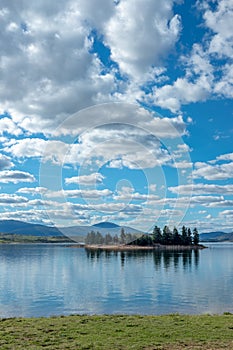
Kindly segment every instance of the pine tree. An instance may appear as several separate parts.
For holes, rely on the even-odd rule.
[[[108,233],[107,233],[104,240],[106,242],[103,242],[107,245],[113,242],[111,241],[113,240],[111,235]]]
[[[92,231],[88,233],[85,240],[86,244],[95,244],[96,242],[96,235],[94,231]]]
[[[194,245],[198,245],[199,243],[199,234],[197,228],[194,228],[193,233],[193,243]]]
[[[183,245],[187,245],[187,239],[188,235],[187,232],[187,228],[184,226],[182,226],[182,234],[181,232],[182,243]]]
[[[161,229],[157,226],[155,226],[153,230],[153,242],[156,243],[162,243],[162,236]]]
[[[164,244],[168,244],[168,245],[172,243],[172,234],[168,226],[164,226],[162,238],[162,243]]]
[[[172,237],[172,242],[174,245],[178,245],[181,244],[181,237],[176,227],[174,227]]]
[[[120,239],[120,243],[122,244],[126,243],[126,235],[124,229],[125,228],[121,228]]]
[[[190,228],[188,228],[187,235],[187,243],[188,245],[192,245],[192,233]]]

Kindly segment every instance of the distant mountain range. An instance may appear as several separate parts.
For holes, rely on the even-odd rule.
[[[227,233],[220,231],[214,231],[216,232],[202,233],[200,235],[200,241],[203,242],[224,242],[228,241],[229,242],[233,242],[233,232],[229,233]]]
[[[33,224],[20,221],[12,220],[2,220],[0,223],[0,234],[11,234],[29,236],[38,236],[47,237],[51,236],[56,237],[65,235],[65,236],[77,238],[86,236],[90,231],[99,231],[103,235],[110,233],[113,235],[120,234],[122,227],[126,233],[140,233],[142,232],[127,226],[120,226],[110,222],[104,222],[96,224],[92,226],[75,226],[58,228],[36,224]]]
[[[120,226],[114,223],[108,222],[103,222],[90,226],[75,226],[58,228],[54,227],[36,224],[33,224],[15,220],[0,220],[0,234],[11,234],[29,236],[53,237],[66,236],[73,238],[73,236],[75,241],[80,237],[84,237],[91,231],[99,231],[102,235],[106,235],[107,233],[111,233],[111,235],[120,234],[122,227],[126,233],[137,234],[144,233],[128,226]],[[200,235],[200,242],[222,242],[226,241],[233,242],[233,232],[227,233],[220,231],[214,231],[216,232],[202,233]]]

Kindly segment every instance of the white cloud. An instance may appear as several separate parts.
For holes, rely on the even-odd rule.
[[[193,192],[195,195],[204,194],[210,194],[229,195],[233,195],[233,185],[225,185],[209,184],[205,184],[202,183],[198,184],[190,184],[182,185],[174,187],[168,187],[168,190],[173,193],[175,193],[181,195],[189,195]]]
[[[71,190],[53,191],[49,191],[46,193],[46,197],[51,198],[57,198],[61,197],[72,198],[94,199],[98,199],[103,197],[107,197],[112,195],[112,191],[108,190],[109,189],[97,190],[87,190],[81,189],[83,190]]]
[[[219,95],[232,96],[232,66],[228,63],[218,69],[221,77],[213,78],[214,65],[210,63],[213,55],[223,55],[232,58],[231,16],[232,8],[231,0],[220,0],[214,11],[206,5],[202,10],[206,27],[213,32],[200,44],[194,44],[191,53],[181,59],[186,73],[165,85],[165,65],[163,61],[174,49],[181,32],[181,19],[174,11],[175,0],[148,0],[145,4],[144,0],[122,0],[118,2],[106,0],[72,0],[66,1],[62,0],[55,4],[49,4],[45,1],[35,2],[11,2],[3,0],[2,5],[0,27],[1,39],[0,43],[1,57],[0,112],[8,111],[13,116],[0,119],[0,133],[4,131],[18,136],[22,131],[51,133],[68,116],[86,107],[103,102],[116,101],[147,101],[175,112],[181,109],[181,105],[205,100],[213,90]],[[119,76],[117,66],[105,67],[97,53],[92,52],[94,30],[99,40],[103,40],[110,50],[111,58],[119,65],[120,73],[128,75],[128,80],[124,81]],[[144,89],[148,82],[154,84],[153,92],[146,97]]]
[[[115,85],[112,73],[102,74],[102,65],[95,55],[90,52],[91,42],[89,35],[99,19],[101,24],[107,21],[115,6],[108,1],[101,1],[101,8],[99,2],[95,1],[88,5],[86,1],[77,1],[72,0],[68,2],[60,0],[58,4],[48,5],[44,0],[38,4],[34,1],[29,3],[11,3],[5,1],[5,9],[2,13],[0,25],[1,41],[0,47],[2,56],[1,69],[0,100],[1,98],[0,112],[9,111],[15,123],[32,132],[38,132],[51,130],[65,117],[83,108],[103,100],[108,100]]]
[[[86,175],[82,175],[65,179],[65,183],[68,185],[69,184],[78,184],[87,186],[90,185],[101,184],[103,181],[105,177],[102,174],[98,173],[91,173],[93,174]]]
[[[231,220],[233,216],[233,210],[225,210],[221,212],[220,212],[219,216],[220,214],[220,216],[229,217]]]
[[[214,34],[212,38],[210,43],[209,52],[215,54],[220,57],[226,56],[231,58],[233,55],[233,42],[232,27],[233,5],[232,0],[219,0],[217,4],[216,9],[212,10],[211,7],[207,7],[207,8],[204,14],[205,23],[207,27],[211,29]]]
[[[198,205],[206,207],[220,207],[224,206],[223,203],[224,201],[225,206],[228,206],[228,201],[225,201],[223,195],[216,196],[206,195],[195,195],[191,196],[186,196],[182,197],[182,196],[177,198],[169,197],[151,201],[148,201],[147,206],[152,208],[152,211],[155,206],[163,206],[167,205],[172,208],[192,208],[197,206]],[[190,195],[192,194],[186,192],[185,195]]]
[[[101,0],[94,0],[90,3],[83,0],[76,1],[70,0],[69,2],[61,1],[56,5],[49,6],[44,1],[39,5],[34,2],[26,4],[17,3],[17,7],[6,1],[0,28],[2,60],[1,66],[2,80],[0,87],[0,96],[1,100],[0,111],[8,110],[13,117],[11,131],[20,134],[22,128],[31,132],[42,132],[49,133],[69,115],[83,108],[98,103],[121,99],[125,92],[128,96],[127,87],[121,80],[117,80],[115,68],[109,68],[103,74],[104,68],[99,58],[90,51],[92,44],[91,33],[93,29],[97,29],[99,34],[104,36],[105,44],[109,46],[113,60],[117,62],[122,72],[130,75],[129,85],[133,86],[135,81],[153,79],[165,70],[159,63],[174,46],[179,36],[180,28],[180,18],[173,13],[173,0],[168,0],[156,2],[149,0],[146,5],[142,0],[130,1],[123,0],[116,6],[113,1]],[[140,92],[136,82],[135,89]],[[140,17],[134,16],[141,12]]]
[[[193,103],[207,99],[212,91],[214,78],[213,73],[214,70],[212,66],[208,55],[199,44],[194,44],[190,55],[186,57],[182,56],[181,62],[184,66],[185,73],[183,77],[178,77],[172,84],[164,85],[160,87],[154,87],[151,95],[149,95],[148,100],[163,108],[169,109],[174,113],[180,110],[182,104],[183,105]]]
[[[56,137],[61,137],[61,134],[67,134],[72,133],[69,137],[70,144],[57,140],[47,140],[39,138],[31,138],[3,140],[4,147],[4,151],[18,158],[41,158],[42,162],[49,160],[55,164],[70,164],[74,165],[78,164],[96,162],[110,162],[109,167],[120,167],[124,166],[132,169],[143,168],[150,168],[171,162],[173,158],[182,157],[188,153],[189,148],[180,142],[182,142],[181,136],[186,134],[186,124],[181,116],[170,118],[162,118],[134,105],[118,103],[112,103],[93,107],[76,114],[69,118],[54,132]],[[166,139],[173,139],[179,142],[177,149],[166,150],[162,143],[166,146]],[[189,167],[189,161],[185,157],[185,160],[181,158],[177,167],[184,168]]]
[[[20,171],[16,170],[5,170],[0,172],[0,183],[14,183],[14,184],[22,182],[34,182],[36,181],[33,175],[27,172]]]
[[[217,161],[223,160],[224,162],[224,160],[227,161],[233,161],[233,153],[229,153],[221,155],[216,158]]]
[[[11,154],[13,157],[20,158],[43,158],[44,162],[49,160],[56,164],[63,164],[64,156],[69,149],[70,145],[60,141],[52,140],[51,141],[37,138],[25,138],[23,139],[13,139],[4,143],[5,146],[4,151]]]
[[[11,168],[13,165],[13,164],[10,159],[10,158],[1,154],[0,155],[0,171],[4,170],[5,169]]]
[[[223,207],[233,207],[233,200],[221,200],[218,202],[214,203],[210,203],[209,206],[210,207],[220,208]]]
[[[41,187],[23,187],[25,188],[21,188],[16,192],[18,193],[22,193],[32,195],[34,196],[39,194],[40,195],[45,195],[48,190],[47,188]]]
[[[142,202],[158,200],[160,198],[156,195],[152,194],[145,194],[131,191],[131,188],[125,188],[123,187],[113,198],[114,200],[123,201],[144,201]]]
[[[231,98],[229,99],[233,98],[233,65],[226,63],[224,67],[222,69],[222,76],[220,80],[215,84],[214,89],[215,92],[222,97]]]
[[[119,124],[115,126],[108,125],[87,132],[79,137],[79,146],[74,145],[74,152],[71,151],[71,159],[73,154],[77,154],[78,149],[78,158],[88,163],[93,159],[100,158],[104,164],[113,160],[120,160],[120,166],[122,165],[131,169],[146,168],[150,168],[168,162],[171,158],[167,150],[163,149],[158,139],[153,135],[148,135],[146,131],[129,126],[123,126]],[[114,165],[111,162],[111,167]]]
[[[22,134],[22,129],[13,122],[11,118],[7,117],[0,117],[0,135],[2,135],[6,133],[16,136],[20,136],[18,135]]]
[[[152,97],[154,103],[159,106],[166,109],[170,109],[174,113],[180,110],[181,104],[187,104],[205,100],[209,94],[211,88],[209,82],[205,78],[201,77],[194,83],[190,81],[186,78],[179,78],[175,81],[173,85],[166,85],[160,88],[154,88],[154,93]]]
[[[151,184],[149,185],[149,189],[151,192],[155,192],[157,188],[157,185],[155,184]]]
[[[233,96],[232,90],[233,82],[233,68],[231,60],[233,55],[233,41],[232,28],[233,6],[232,0],[219,0],[216,5],[214,9],[207,3],[205,3],[205,8],[203,18],[204,16],[205,24],[212,32],[209,42],[208,53],[213,59],[231,59],[224,63],[224,61],[219,65],[218,70],[218,75],[220,75],[214,85],[213,88],[216,94],[228,98],[232,98]]]
[[[11,194],[1,193],[0,196],[0,205],[15,205],[23,203],[27,203],[28,201],[28,199],[24,197],[15,195],[16,194]]]
[[[203,178],[207,180],[219,180],[228,179],[233,177],[233,162],[230,163],[220,164],[211,165],[206,163],[201,162],[197,162],[196,164],[195,162],[195,169],[193,172],[193,178]]]
[[[150,0],[146,1],[140,0],[121,0],[116,8],[115,14],[105,26],[105,42],[111,49],[111,56],[114,61],[118,63],[121,71],[136,80],[145,80],[144,75],[146,74],[164,58],[173,47],[178,39],[181,27],[179,16],[172,14],[173,1],[169,0],[160,0],[156,1]]]

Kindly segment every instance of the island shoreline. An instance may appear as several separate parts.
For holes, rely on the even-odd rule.
[[[158,244],[153,246],[149,246],[129,245],[100,245],[88,244],[81,246],[78,243],[77,245],[73,245],[70,247],[75,247],[79,248],[81,247],[90,250],[98,250],[119,251],[135,251],[142,250],[146,251],[147,250],[151,251],[172,250],[170,251],[179,250],[179,251],[186,250],[195,250],[206,249],[207,247],[203,245],[199,244],[200,245],[191,245],[187,246],[183,245],[164,245]]]

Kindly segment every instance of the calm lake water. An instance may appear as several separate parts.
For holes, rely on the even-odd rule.
[[[178,312],[188,314],[233,312],[233,244],[208,244],[209,248],[201,251],[171,252],[113,252],[91,253],[82,248],[80,249],[57,244],[22,244],[18,245],[0,245],[0,317],[28,316],[48,316],[52,315],[121,313],[134,314],[164,314]]]

